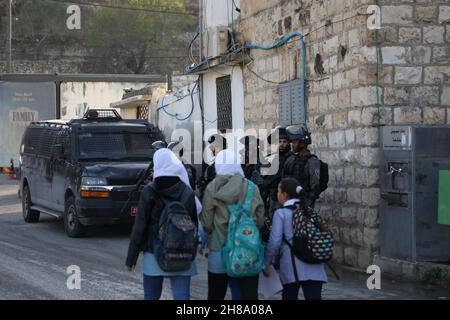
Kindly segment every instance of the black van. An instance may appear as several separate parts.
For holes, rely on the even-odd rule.
[[[20,148],[20,182],[24,220],[31,223],[39,221],[40,213],[49,214],[63,219],[67,236],[78,237],[83,235],[87,226],[111,224],[132,224],[137,210],[139,192],[135,192],[137,183],[147,171],[152,160],[155,151],[152,142],[165,139],[160,130],[144,120],[123,120],[115,110],[99,109],[88,110],[83,118],[67,121],[56,120],[31,123],[25,131]]]

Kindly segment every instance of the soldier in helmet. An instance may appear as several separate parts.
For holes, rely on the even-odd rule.
[[[283,168],[282,177],[292,177],[298,180],[304,190],[306,191],[308,204],[310,207],[314,207],[315,202],[323,190],[322,190],[320,178],[321,174],[321,161],[307,149],[311,142],[311,136],[304,126],[289,126],[286,129],[292,148],[293,154],[288,157]]]
[[[152,145],[154,148],[158,150],[163,148],[167,148],[167,143],[164,141],[159,140],[154,142],[153,141]]]
[[[266,157],[270,159],[269,161],[271,164],[276,163],[276,160],[278,160],[278,169],[276,173],[272,175],[268,175],[264,176],[263,191],[263,199],[266,205],[267,213],[267,218],[271,221],[274,213],[280,206],[277,195],[278,191],[278,185],[281,180],[283,168],[286,161],[292,154],[288,135],[286,129],[281,127],[275,129],[278,134],[278,141],[273,141],[274,139],[275,132],[270,135],[267,140],[269,144],[278,144],[278,153],[274,154],[270,154]]]
[[[259,149],[262,142],[254,136],[249,135],[242,138],[240,141],[244,146],[244,149],[240,152],[242,157],[242,167],[245,177],[257,185],[261,193],[262,192],[263,186],[263,179],[260,172],[261,164],[260,166]]]

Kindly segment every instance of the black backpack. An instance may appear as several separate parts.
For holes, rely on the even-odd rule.
[[[159,195],[165,205],[161,212],[158,227],[156,231],[156,238],[153,243],[154,254],[161,269],[166,272],[177,272],[189,270],[193,261],[196,256],[198,240],[198,232],[197,228],[185,206],[187,202],[192,195],[191,189],[186,186],[179,201],[170,201]],[[158,194],[152,183],[151,186],[153,189]]]
[[[321,192],[325,191],[328,187],[329,177],[329,171],[328,164],[319,159],[320,163],[320,192]],[[315,157],[317,156],[312,155]]]
[[[309,177],[305,171],[306,165],[309,159],[313,157],[318,158],[316,155],[310,154],[306,157],[302,158],[297,155],[293,155],[294,159],[290,164],[290,169],[287,175],[294,177],[299,180],[302,186],[305,190],[309,191],[310,188],[309,183]],[[320,191],[321,193],[328,188],[329,176],[329,171],[328,164],[319,159],[320,163]]]

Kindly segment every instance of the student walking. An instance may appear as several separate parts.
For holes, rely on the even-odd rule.
[[[293,214],[296,206],[300,205],[299,198],[302,194],[302,189],[298,181],[293,178],[283,178],[278,187],[278,200],[283,207],[276,210],[273,219],[271,232],[269,241],[267,246],[266,253],[264,274],[268,276],[269,268],[273,259],[279,252],[281,254],[280,263],[280,279],[283,286],[282,300],[298,300],[298,293],[301,286],[306,300],[321,300],[322,285],[327,281],[327,277],[323,263],[313,264],[304,262],[299,259],[291,252],[291,248],[293,241]],[[303,192],[303,201],[306,201],[306,196]]]
[[[207,186],[203,200],[203,210],[201,218],[205,231],[208,233],[208,246],[209,250],[208,261],[208,300],[222,300],[225,298],[227,287],[229,280],[234,281],[238,284],[239,290],[240,298],[244,300],[254,300],[258,299],[258,275],[235,277],[229,276],[226,269],[225,261],[223,261],[221,251],[227,239],[231,219],[229,208],[237,204],[247,203],[249,208],[249,213],[257,228],[262,228],[264,224],[264,206],[258,188],[251,182],[245,178],[238,156],[232,150],[223,150],[217,154],[215,161],[216,178]],[[262,250],[260,258],[262,259],[264,253]],[[258,229],[256,235],[260,237]],[[252,193],[248,193],[250,189]]]
[[[183,165],[176,157],[171,150],[163,148],[154,153],[154,181],[143,189],[139,203],[137,215],[131,236],[126,264],[129,271],[134,270],[140,251],[144,251],[143,260],[143,270],[144,300],[158,300],[161,295],[164,276],[168,277],[171,282],[173,296],[174,300],[190,300],[190,277],[197,274],[196,266],[194,260],[196,254],[198,242],[198,220],[197,216],[201,210],[201,205],[191,188],[186,170]]]

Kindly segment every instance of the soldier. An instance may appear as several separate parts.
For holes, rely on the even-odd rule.
[[[209,165],[205,164],[206,168],[203,170],[203,174],[198,184],[200,199],[203,200],[203,195],[206,188],[209,183],[214,179],[216,175],[214,163]],[[227,149],[227,143],[226,138],[219,134],[214,134],[208,139],[209,147],[214,157],[221,151]]]
[[[278,162],[278,169],[276,174],[264,176],[263,191],[263,199],[265,203],[266,207],[266,217],[270,222],[276,209],[280,207],[277,196],[278,190],[278,185],[281,180],[283,167],[288,157],[292,155],[289,139],[286,129],[282,127],[276,129],[278,132],[278,141],[272,141],[274,133],[270,134],[267,140],[269,144],[278,143],[278,153],[274,154],[268,154],[267,157],[271,164]]]
[[[283,168],[282,178],[291,177],[297,179],[307,194],[308,205],[313,208],[316,201],[320,194],[327,187],[321,185],[321,161],[308,150],[308,145],[311,144],[311,134],[302,126],[290,126],[286,128],[292,147],[293,154],[287,158]]]
[[[157,150],[164,148],[167,148],[167,143],[164,141],[159,140],[154,142],[153,141],[152,146]]]
[[[244,145],[244,149],[240,152],[242,157],[242,168],[244,172],[245,177],[257,185],[261,193],[263,189],[263,179],[260,173],[260,167],[261,167],[259,159],[259,149],[261,142],[260,140],[253,136],[245,136],[239,141]]]

